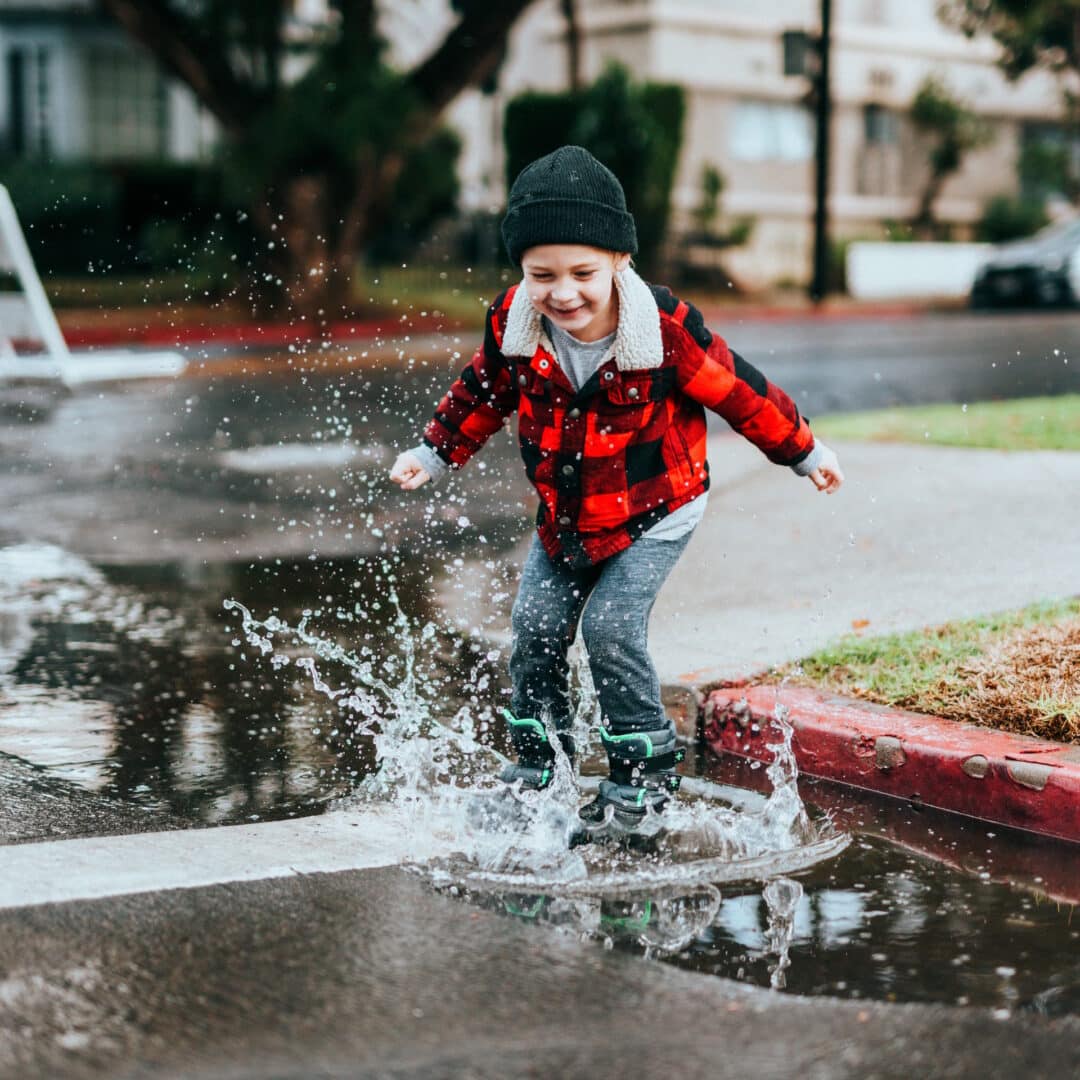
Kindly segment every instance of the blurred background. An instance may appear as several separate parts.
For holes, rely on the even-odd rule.
[[[768,296],[789,293],[969,297],[987,248],[1069,217],[1080,181],[1080,149],[1074,104],[1079,63],[1071,5],[950,0],[611,0],[288,0],[0,0],[0,182],[8,187],[53,302],[62,306],[186,299],[189,320],[220,306],[340,318],[385,310],[406,295],[424,307],[476,322],[476,297],[461,298],[459,271],[487,291],[507,270],[497,231],[508,183],[525,162],[565,142],[583,143],[620,174],[640,227],[644,273],[706,293]],[[1012,274],[983,300],[1074,300],[1067,272],[1053,288]],[[911,241],[953,245],[951,249],[891,250]]]

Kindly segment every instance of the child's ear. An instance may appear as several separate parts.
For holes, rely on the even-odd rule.
[[[629,253],[616,253],[613,260],[614,270],[620,272],[626,269],[630,265],[631,257]]]

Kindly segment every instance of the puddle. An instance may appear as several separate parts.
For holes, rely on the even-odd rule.
[[[451,838],[469,857],[427,870],[439,887],[469,901],[686,968],[802,994],[900,1001],[939,1001],[1058,1015],[1080,1015],[1080,924],[1071,906],[1080,894],[1074,849],[803,781],[804,808],[784,776],[700,754],[683,765],[688,777],[673,836],[651,854],[611,848],[565,850],[566,829],[578,796],[567,775],[551,803],[527,811],[524,837],[463,830],[469,799],[489,788],[503,749],[492,716],[507,690],[501,651],[459,635],[431,598],[454,569],[454,557],[96,567],[58,548],[37,545],[0,548],[0,753],[19,760],[12,784],[30,762],[39,794],[60,783],[94,801],[157,811],[178,825],[225,824],[294,816],[396,796],[408,803],[401,851],[423,850],[432,833]],[[244,627],[241,608],[223,609],[228,596],[267,618]],[[578,720],[587,746],[589,717],[586,694]],[[594,754],[583,766],[595,778],[601,762]],[[256,640],[276,627],[265,653]]]
[[[240,625],[220,606],[223,595],[244,595],[251,603],[279,604],[282,618],[308,617],[326,638],[348,643],[358,637],[383,658],[393,656],[395,634],[371,560],[283,560],[238,564],[97,567],[47,544],[0,548],[0,753],[29,763],[44,777],[142,806],[193,825],[224,824],[316,813],[351,791],[375,766],[375,744],[338,724],[335,707],[297,670],[246,663],[231,642]],[[502,677],[498,654],[434,630],[416,664],[450,714],[488,692],[497,697]],[[431,615],[426,582],[441,571],[436,560],[418,559],[400,572],[399,593],[414,614]]]

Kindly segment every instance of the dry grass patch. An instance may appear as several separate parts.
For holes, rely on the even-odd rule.
[[[914,632],[874,637],[851,635],[795,664],[771,673],[765,681],[787,681],[898,708],[1064,742],[1080,743],[1080,599],[1057,603],[1037,604],[1020,610],[946,624]]]
[[[1080,742],[1080,623],[1080,619],[1051,626],[1036,626],[1015,631],[990,645],[985,653],[959,669],[967,684],[946,684],[941,687],[941,700],[947,717],[1056,740]]]

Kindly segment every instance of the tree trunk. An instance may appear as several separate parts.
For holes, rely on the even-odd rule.
[[[252,305],[259,314],[302,319],[310,321],[313,336],[319,334],[332,321],[351,315],[351,263],[342,266],[339,253],[331,250],[328,238],[334,235],[342,209],[334,195],[334,186],[325,174],[308,174],[287,179],[257,202],[252,214],[263,250],[263,258],[252,284]]]
[[[918,206],[911,223],[913,235],[916,239],[930,241],[938,238],[939,228],[934,215],[934,206],[949,174],[933,169],[921,193]]]
[[[351,285],[356,262],[369,242],[371,234],[389,212],[395,185],[405,164],[405,153],[387,153],[377,159],[371,154],[362,154],[350,183],[343,185],[341,179],[322,173],[286,178],[259,203],[254,215],[267,265],[260,269],[253,302],[261,313],[306,318],[315,333],[333,321],[353,316],[354,300]]]
[[[413,104],[400,118],[397,144],[374,160],[374,150],[360,138],[354,167],[343,166],[339,175],[325,173],[263,178],[264,196],[251,202],[250,214],[263,245],[252,282],[252,303],[258,311],[309,317],[314,327],[350,313],[352,267],[390,207],[395,186],[408,155],[435,131],[443,111],[465,87],[482,83],[498,65],[514,20],[536,0],[502,0],[471,4],[435,50],[406,75]],[[105,11],[211,111],[229,139],[242,143],[266,112],[276,107],[273,78],[263,85],[242,62],[245,55],[276,55],[286,41],[286,28],[280,19],[274,42],[224,40],[198,5],[178,4],[169,0],[101,0]],[[327,48],[347,48],[354,63],[377,63],[378,43],[375,30],[376,0],[338,0],[342,35]],[[274,0],[283,16],[284,0]]]

